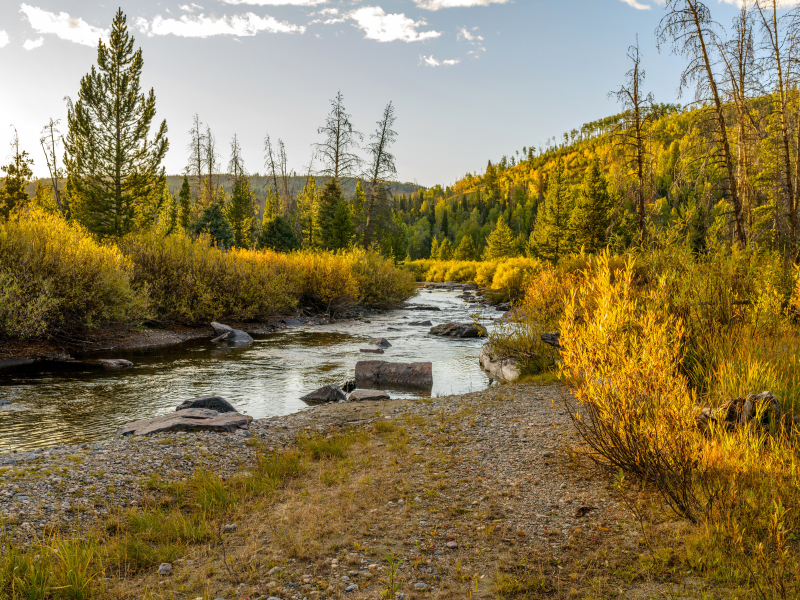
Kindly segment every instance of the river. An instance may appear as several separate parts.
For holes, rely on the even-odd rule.
[[[430,320],[434,325],[450,322],[469,322],[478,317],[487,328],[501,314],[490,308],[483,311],[456,298],[461,292],[423,291],[409,303],[438,306],[439,311],[393,310],[361,319],[287,329],[264,335],[255,335],[255,343],[241,349],[211,344],[210,337],[164,348],[110,353],[106,357],[132,360],[134,367],[118,371],[101,371],[70,366],[22,368],[0,373],[0,398],[13,404],[0,409],[0,452],[111,439],[120,425],[169,413],[185,399],[212,393],[226,398],[242,412],[257,418],[289,414],[307,407],[300,397],[326,384],[340,384],[353,376],[356,361],[377,359],[398,362],[432,361],[434,385],[430,393],[435,396],[465,393],[486,388],[491,382],[479,366],[478,358],[483,339],[449,339],[428,335],[428,326],[409,326],[409,322]],[[393,345],[382,355],[360,353],[370,339],[383,336]],[[387,389],[393,397],[415,397],[421,393]]]

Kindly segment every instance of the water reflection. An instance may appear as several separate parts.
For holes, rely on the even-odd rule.
[[[393,311],[363,320],[287,330],[259,337],[250,347],[221,347],[210,343],[210,338],[162,349],[117,353],[108,356],[131,360],[136,366],[119,372],[60,366],[45,371],[22,368],[0,374],[0,398],[12,402],[13,409],[0,409],[0,451],[109,439],[121,424],[170,412],[184,399],[211,393],[224,396],[242,411],[257,418],[294,412],[307,406],[298,398],[324,384],[338,384],[352,377],[356,361],[376,359],[401,362],[432,361],[435,396],[483,389],[490,383],[478,364],[479,349],[484,340],[450,340],[427,335],[429,327],[409,325],[409,321],[431,321],[435,325],[451,321],[468,322],[476,309],[456,299],[457,292],[422,293],[412,303],[440,306],[441,311]],[[392,345],[382,356],[359,353],[375,337],[385,337]],[[392,390],[392,397],[420,396],[420,391]],[[497,313],[491,310],[481,318],[497,317]]]

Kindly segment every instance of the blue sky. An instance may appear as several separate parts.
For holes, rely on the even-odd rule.
[[[648,87],[659,102],[675,102],[682,60],[657,51],[653,33],[663,15],[663,0],[195,0],[125,0],[121,5],[145,58],[143,86],[156,88],[158,119],[168,120],[170,148],[165,165],[170,174],[184,171],[191,116],[196,112],[212,128],[226,165],[230,138],[237,133],[249,172],[263,172],[263,135],[285,140],[291,169],[305,170],[331,98],[341,89],[355,125],[368,137],[388,100],[396,106],[398,141],[395,148],[400,179],[428,185],[451,183],[466,172],[483,170],[486,162],[618,110],[606,94],[622,83],[627,70],[626,49],[639,36]],[[0,5],[0,158],[4,158],[15,125],[22,145],[36,160],[35,173],[45,174],[38,133],[50,117],[61,118],[65,133],[65,96],[76,96],[80,79],[95,63],[97,38],[104,36],[118,5],[74,0],[1,0]],[[736,12],[733,0],[709,0],[715,19],[727,27]]]

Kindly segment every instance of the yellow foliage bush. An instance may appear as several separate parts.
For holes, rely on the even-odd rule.
[[[521,257],[507,259],[499,262],[493,276],[491,284],[491,288],[495,290],[508,290],[512,295],[523,289],[525,283],[533,276],[535,272],[541,268],[541,264],[540,260]]]
[[[459,261],[450,263],[445,274],[444,279],[446,281],[465,282],[475,282],[477,275],[477,263],[473,261]]]
[[[96,242],[81,226],[68,223],[59,216],[33,208],[0,223],[0,337],[35,337],[43,334],[94,326],[109,322],[128,321],[146,317],[149,311],[146,290],[136,290],[131,284],[132,265],[115,246]]]
[[[323,251],[314,252],[310,251],[305,251],[290,255],[288,259],[293,267],[297,270],[300,282],[300,300],[304,305],[334,313],[355,305],[359,298],[359,290],[357,278],[344,252],[339,253]]]
[[[386,308],[406,300],[416,293],[415,279],[411,274],[396,267],[391,261],[386,259],[376,252],[359,249],[354,249],[345,254],[356,279],[359,291],[359,304],[372,308]]]
[[[479,263],[476,271],[475,282],[482,287],[491,287],[496,269],[498,265],[498,261],[487,261]]]

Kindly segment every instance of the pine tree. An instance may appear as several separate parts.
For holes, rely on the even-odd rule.
[[[191,229],[196,236],[204,233],[209,235],[213,243],[225,248],[230,248],[234,241],[234,235],[231,226],[226,217],[225,212],[218,201],[203,210],[198,219],[192,224]]]
[[[230,201],[226,208],[227,217],[233,231],[234,238],[233,245],[240,248],[250,248],[253,225],[253,215],[254,194],[248,177],[240,173],[235,182]]]
[[[113,21],[108,45],[100,40],[98,48],[98,66],[81,80],[78,101],[68,109],[68,133],[65,145],[66,153],[67,191],[72,203],[73,214],[92,231],[102,236],[120,236],[133,228],[139,205],[146,204],[160,193],[160,184],[165,177],[161,163],[168,148],[166,120],[162,122],[154,138],[148,139],[151,124],[156,113],[155,96],[152,88],[147,97],[141,92],[140,83],[143,61],[141,49],[133,50],[134,39],[129,34],[124,15],[120,8]]]
[[[280,200],[273,187],[269,187],[267,193],[265,202],[264,217],[265,220],[271,220],[280,215]]]
[[[316,241],[314,237],[314,226],[316,210],[317,196],[316,182],[314,177],[308,176],[307,182],[302,191],[297,197],[297,219],[299,227],[301,247],[308,248],[314,247]]]
[[[450,238],[445,238],[441,244],[439,250],[438,258],[443,261],[447,261],[453,259],[453,248],[452,244],[449,239]]]
[[[366,223],[366,215],[365,211],[366,205],[366,194],[362,185],[362,181],[359,179],[356,184],[353,196],[351,200],[353,220],[353,224],[356,230],[357,239],[363,239]]]
[[[574,250],[579,250],[582,246],[587,253],[595,253],[603,249],[606,244],[606,234],[609,224],[609,217],[610,201],[606,179],[600,167],[599,159],[594,158],[585,174],[583,185],[577,198],[571,217],[571,227],[574,237]]]
[[[344,249],[350,247],[353,243],[356,234],[352,219],[351,209],[348,203],[342,198],[337,204],[330,230],[330,236],[328,245],[329,249],[336,250]]]
[[[257,238],[257,249],[270,249],[281,252],[289,252],[299,249],[300,245],[295,234],[287,220],[281,216],[278,216],[265,222]]]
[[[436,237],[433,237],[431,244],[430,253],[430,258],[435,260],[439,258],[439,243]]]
[[[180,215],[179,220],[182,228],[185,229],[189,228],[191,213],[191,190],[187,175],[184,175],[183,183],[179,192],[179,197]]]
[[[568,185],[565,175],[562,161],[558,159],[548,178],[548,185],[544,200],[537,215],[535,226],[530,239],[530,245],[533,254],[549,260],[556,260],[569,251],[571,238],[569,224],[572,206]]]
[[[314,241],[315,245],[325,249],[336,249],[340,247],[342,232],[335,228],[345,226],[344,220],[344,213],[340,211],[339,204],[344,201],[341,190],[335,178],[331,178],[317,200],[314,213]],[[338,217],[339,221],[335,227],[334,222]],[[352,228],[352,220],[349,224]]]
[[[12,139],[13,161],[9,164],[0,168],[5,174],[4,184],[0,191],[0,216],[7,218],[14,210],[23,206],[28,203],[29,197],[25,189],[33,174],[31,168],[33,161],[26,151],[20,151],[18,136],[15,129],[14,139]]]
[[[446,239],[449,235],[449,223],[448,210],[446,206],[443,212],[440,228],[442,234]]]
[[[454,259],[462,261],[471,261],[476,259],[477,255],[472,236],[466,233],[462,238],[454,254]]]
[[[506,223],[505,218],[501,215],[498,220],[495,228],[486,240],[485,257],[490,260],[494,260],[514,256],[515,252],[514,243],[514,237],[513,233]]]

